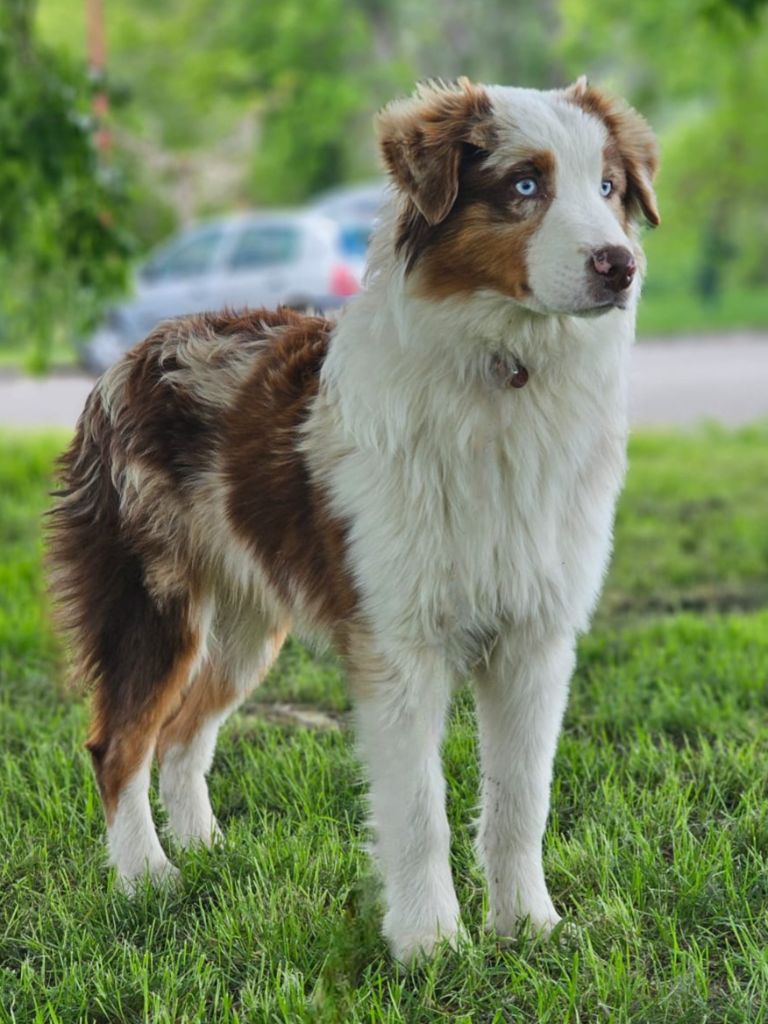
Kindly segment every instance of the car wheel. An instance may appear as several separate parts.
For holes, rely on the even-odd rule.
[[[283,305],[290,309],[301,313],[305,313],[314,310],[315,306],[313,302],[309,298],[303,297],[289,298]]]

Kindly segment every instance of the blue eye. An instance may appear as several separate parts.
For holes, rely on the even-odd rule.
[[[530,197],[536,195],[538,192],[539,187],[537,181],[533,178],[525,178],[515,182],[515,190],[521,195],[525,197]]]
[[[604,179],[601,183],[600,190],[602,196],[606,198],[610,196],[613,191],[614,186],[612,181],[608,179]]]

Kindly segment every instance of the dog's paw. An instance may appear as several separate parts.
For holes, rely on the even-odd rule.
[[[117,882],[118,889],[128,895],[134,895],[140,888],[148,883],[155,888],[162,889],[174,887],[179,884],[181,877],[180,871],[167,858],[159,859],[155,861],[148,862],[142,870],[134,874],[118,873]]]
[[[486,931],[494,933],[501,938],[515,939],[523,930],[542,938],[547,938],[561,925],[562,919],[555,909],[550,899],[546,896],[527,907],[518,905],[514,908],[492,908],[487,917],[485,925]]]
[[[393,958],[408,967],[412,967],[431,958],[439,945],[445,943],[449,948],[456,950],[462,945],[469,941],[466,931],[458,919],[447,922],[442,925],[414,929],[398,928],[394,922],[385,918],[384,931]]]
[[[185,824],[184,828],[176,827],[170,827],[168,831],[172,839],[183,849],[193,849],[197,847],[213,847],[223,842],[223,833],[216,819],[211,817],[203,823]]]
[[[407,967],[411,968],[431,958],[440,944],[444,943],[454,950],[458,949],[461,941],[461,932],[458,928],[453,933],[437,932],[412,933],[396,937],[392,936],[387,939],[393,958]]]

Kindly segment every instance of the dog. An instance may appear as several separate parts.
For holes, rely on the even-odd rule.
[[[382,929],[395,957],[405,962],[429,955],[441,938],[455,944],[463,929],[451,874],[441,744],[451,692],[467,679],[475,688],[482,769],[482,803],[476,846],[490,886],[488,928],[512,936],[523,920],[546,934],[560,921],[544,880],[542,853],[553,761],[579,633],[587,629],[609,558],[615,502],[625,473],[627,366],[644,263],[635,226],[660,223],[652,183],[659,163],[654,135],[639,113],[582,80],[552,92],[481,84],[429,82],[377,115],[378,139],[392,186],[372,242],[365,287],[336,321],[283,309],[193,315],[162,323],[96,383],[62,463],[50,548],[52,585],[76,656],[75,673],[93,687],[93,718],[88,743],[106,815],[110,860],[127,889],[147,874],[157,882],[175,875],[154,828],[148,796],[153,755],[159,760],[159,789],[173,835],[182,847],[218,836],[206,782],[220,725],[265,676],[290,629],[332,640],[349,673],[358,746],[370,784],[371,829],[386,902]]]

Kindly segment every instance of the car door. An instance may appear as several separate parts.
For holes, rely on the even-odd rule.
[[[160,319],[205,310],[216,304],[212,299],[211,288],[215,268],[226,239],[226,233],[222,225],[206,225],[187,232],[167,246],[145,265],[139,273],[136,299],[133,305],[142,334],[151,329]]]
[[[239,230],[233,232],[227,252],[215,276],[212,290],[215,306],[251,307],[266,306],[271,307],[290,298],[295,266],[301,255],[301,233],[297,224],[287,221],[266,221],[262,222],[245,222]]]

